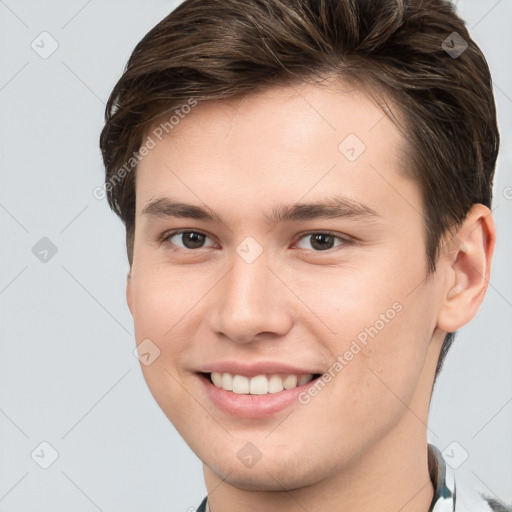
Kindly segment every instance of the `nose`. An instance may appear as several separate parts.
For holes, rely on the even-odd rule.
[[[293,322],[291,293],[276,273],[270,266],[264,250],[259,258],[251,263],[246,262],[239,254],[234,253],[231,269],[215,288],[216,292],[213,298],[214,304],[210,328],[218,334],[222,335],[240,344],[245,344],[265,339],[270,340],[284,335],[291,329]]]

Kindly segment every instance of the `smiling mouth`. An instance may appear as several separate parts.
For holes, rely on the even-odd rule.
[[[254,395],[261,395],[278,393],[285,390],[289,390],[306,384],[321,376],[319,374],[304,374],[300,375],[290,374],[286,375],[282,374],[263,374],[251,377],[229,373],[211,372],[213,373],[203,373],[202,375],[218,388],[237,394]]]

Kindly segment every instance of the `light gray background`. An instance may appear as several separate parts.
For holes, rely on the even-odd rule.
[[[174,1],[0,0],[0,219],[1,235],[0,266],[0,401],[0,512],[188,511],[198,505],[205,493],[201,466],[153,400],[142,377],[138,361],[131,352],[135,345],[131,318],[125,302],[126,259],[123,226],[103,201],[93,198],[92,189],[102,184],[103,172],[98,145],[105,102],[136,42],[179,3]],[[429,440],[461,461],[466,450],[469,457],[456,471],[503,499],[512,502],[512,274],[511,270],[512,168],[511,143],[512,127],[512,0],[468,0],[458,2],[459,10],[488,59],[493,74],[503,144],[495,182],[494,213],[499,235],[489,290],[477,318],[461,330],[433,395]],[[45,263],[36,258],[31,249],[43,237],[48,237],[59,251]],[[44,37],[46,52],[52,41],[39,33],[47,31],[60,46],[45,60],[30,46]],[[36,463],[50,462],[51,451],[39,445],[46,440],[58,453],[58,459],[46,470]]]

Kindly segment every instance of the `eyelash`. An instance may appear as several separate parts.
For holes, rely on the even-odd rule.
[[[200,251],[201,249],[205,249],[208,247],[202,247],[195,249],[190,249],[178,247],[170,241],[173,236],[186,233],[190,233],[199,234],[204,236],[210,238],[207,234],[200,231],[188,229],[189,230],[177,230],[164,233],[159,239],[160,243],[172,246],[172,251],[183,252],[189,252]],[[312,249],[312,252],[319,253],[330,253],[338,247],[349,245],[354,242],[351,238],[341,236],[329,231],[311,231],[300,235],[294,243],[295,244],[304,238],[319,234],[330,236],[342,242],[342,243],[337,246],[322,251],[320,250],[316,251]],[[309,249],[301,249],[305,251]]]

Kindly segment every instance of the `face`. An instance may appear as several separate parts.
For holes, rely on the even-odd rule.
[[[392,121],[362,92],[331,86],[275,87],[241,99],[196,105],[144,158],[137,169],[134,257],[126,294],[135,325],[136,340],[154,354],[140,367],[154,398],[209,472],[242,489],[290,489],[318,483],[394,450],[404,438],[417,439],[424,435],[428,403],[441,337],[435,326],[441,286],[438,275],[425,280],[427,267],[420,193],[415,183],[405,176],[404,141]]]

